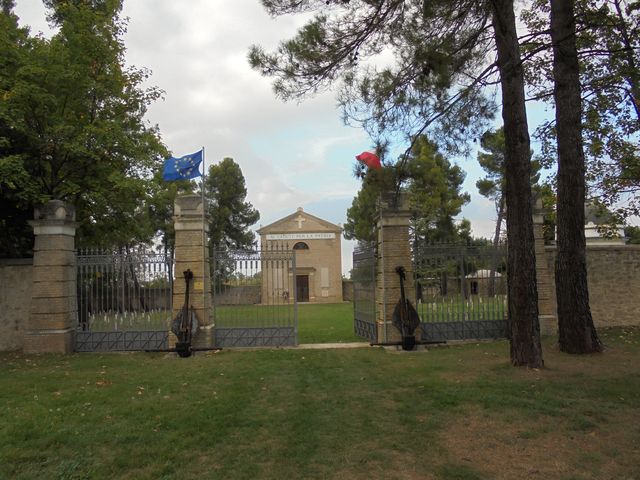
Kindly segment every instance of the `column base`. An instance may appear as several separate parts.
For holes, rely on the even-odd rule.
[[[396,344],[402,342],[402,335],[394,325],[391,321],[385,322],[378,320],[377,323],[377,327],[378,343],[383,344]],[[415,341],[418,343],[422,341],[422,330],[419,325],[414,331]],[[385,340],[385,325],[387,330],[387,337]]]
[[[214,325],[207,325],[205,326],[199,326],[198,330],[191,343],[192,348],[200,349],[201,348],[215,348],[215,344]],[[169,331],[168,342],[168,348],[172,349],[176,348],[177,338],[173,332]]]
[[[23,333],[23,352],[27,354],[48,353],[61,353],[65,354],[74,352],[74,329],[69,328],[60,330],[47,330],[27,331]]]
[[[200,326],[196,335],[193,341],[193,348],[214,348],[215,344],[214,325],[207,325],[203,326]]]
[[[539,315],[540,334],[543,336],[557,335],[558,331],[558,321],[556,315]]]

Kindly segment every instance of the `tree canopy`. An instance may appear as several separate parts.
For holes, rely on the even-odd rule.
[[[480,194],[493,201],[495,205],[497,217],[493,243],[496,244],[500,241],[500,234],[505,214],[506,205],[505,202],[506,180],[505,169],[505,145],[504,130],[502,127],[496,130],[489,130],[484,133],[480,139],[480,145],[481,149],[478,153],[478,161],[483,170],[486,172],[486,176],[476,181],[476,186]],[[531,186],[540,194],[540,187],[537,183],[540,177],[541,164],[536,160],[531,160]]]
[[[231,158],[224,158],[221,162],[210,166],[205,183],[205,195],[209,202],[207,206],[209,215],[209,228],[210,242],[212,249],[248,249],[254,246],[255,235],[249,228],[259,220],[260,214],[246,199],[247,192],[244,177],[239,165]]]
[[[406,162],[395,166],[387,166],[367,173],[362,186],[347,213],[347,222],[345,226],[345,238],[367,242],[374,241],[376,205],[380,196],[393,190],[400,180],[402,192],[407,194],[413,213],[412,225],[418,242],[453,242],[468,234],[467,222],[458,226],[453,219],[460,213],[462,206],[470,200],[469,194],[460,191],[466,174],[456,165],[452,165],[432,141],[423,136],[416,140]]]
[[[495,113],[495,106],[484,95],[480,86],[497,71],[495,64],[485,54],[492,39],[490,30],[491,14],[482,2],[438,0],[427,2],[421,0],[355,1],[330,0],[326,1],[263,0],[263,5],[271,15],[314,12],[315,16],[292,39],[282,42],[275,52],[267,52],[259,46],[253,46],[249,54],[250,64],[264,75],[275,77],[274,90],[277,96],[286,100],[301,99],[339,83],[338,99],[345,120],[363,126],[379,144],[390,138],[401,138],[408,144],[422,132],[437,140],[440,148],[454,151],[465,150],[469,139],[479,136]],[[392,56],[393,65],[383,60]]]
[[[127,24],[120,18],[121,0],[89,1],[62,1],[50,0],[45,3],[49,10],[48,20],[59,29],[50,39],[29,35],[26,29],[21,29],[9,3],[0,14],[0,98],[0,166],[3,209],[2,224],[10,230],[2,242],[14,246],[12,254],[24,254],[31,238],[25,223],[36,205],[50,199],[60,199],[75,205],[80,228],[78,235],[79,245],[93,245],[105,242],[119,244],[150,239],[154,232],[149,218],[147,201],[159,186],[152,173],[160,169],[160,159],[168,155],[156,127],[148,125],[144,118],[147,106],[162,95],[157,88],[142,88],[142,83],[149,75],[148,71],[125,66],[123,36]]]
[[[640,9],[638,2],[626,0],[576,0],[575,5],[576,40],[581,88],[583,138],[586,161],[587,196],[603,202],[617,215],[619,223],[623,223],[626,217],[640,214],[640,150],[637,145],[640,132]],[[525,63],[530,96],[553,103],[553,83],[550,30],[550,8],[548,0],[534,0],[521,16],[532,34],[522,43],[530,59]],[[554,164],[557,158],[555,118],[538,128],[537,135],[542,141],[542,158],[547,166]]]

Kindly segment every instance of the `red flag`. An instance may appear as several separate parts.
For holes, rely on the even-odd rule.
[[[356,159],[364,164],[371,169],[376,169],[381,168],[381,164],[380,159],[374,152],[369,151],[365,151],[355,157]]]

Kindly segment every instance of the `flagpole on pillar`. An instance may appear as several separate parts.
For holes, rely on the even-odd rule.
[[[202,200],[202,229],[203,259],[203,273],[202,271],[203,279],[202,285],[203,295],[203,316],[202,321],[205,326],[209,324],[208,312],[206,306],[206,253],[207,255],[206,246],[206,241],[205,214],[206,206],[205,189],[206,171],[205,148],[206,147],[202,146],[202,160],[203,170],[201,190]]]

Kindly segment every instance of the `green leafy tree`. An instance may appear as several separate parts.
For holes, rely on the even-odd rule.
[[[314,17],[292,39],[282,43],[274,53],[268,53],[259,47],[253,47],[249,55],[250,63],[264,75],[275,76],[274,88],[277,95],[285,99],[302,98],[342,81],[343,87],[339,96],[345,118],[364,126],[379,143],[398,135],[404,135],[409,143],[424,133],[438,139],[441,146],[451,150],[463,149],[468,135],[479,136],[494,110],[481,91],[483,86],[500,78],[506,146],[507,200],[507,227],[509,239],[509,309],[512,327],[511,360],[514,365],[543,366],[539,337],[535,261],[530,184],[530,149],[525,107],[524,82],[515,18],[513,0],[432,0],[351,0],[261,0],[269,14],[314,13]],[[393,67],[377,69],[372,64],[383,51],[394,59]]]
[[[227,251],[235,249],[250,249],[255,247],[255,234],[249,229],[260,219],[260,214],[246,199],[247,192],[243,174],[238,164],[232,158],[225,158],[218,164],[211,165],[205,183],[205,196],[208,201],[207,208],[209,216],[210,258],[212,262],[212,279],[217,287],[234,273],[232,264],[229,260]]]
[[[356,240],[363,243],[369,243],[375,241],[376,237],[375,221],[378,204],[381,195],[387,193],[396,187],[397,179],[397,175],[394,168],[386,165],[382,168],[370,171],[363,178],[362,186],[353,200],[351,206],[347,211],[347,220],[344,226],[344,237],[347,239]]]
[[[147,106],[160,96],[160,90],[140,87],[149,74],[144,70],[124,67],[124,21],[120,18],[121,0],[89,1],[51,1],[44,2],[49,9],[49,19],[59,30],[51,39],[29,36],[15,27],[16,19],[7,7],[1,14],[3,24],[11,27],[0,34],[4,47],[0,53],[0,62],[11,67],[2,71],[0,113],[0,171],[11,171],[11,181],[2,183],[5,212],[2,218],[19,218],[24,222],[38,203],[55,198],[74,204],[79,223],[78,242],[80,246],[107,244],[123,245],[150,240],[154,233],[148,217],[148,202],[153,186],[153,172],[161,169],[161,159],[168,154],[160,140],[157,128],[149,126],[144,119]],[[24,234],[27,230],[22,222],[18,227]]]
[[[626,243],[629,244],[640,245],[640,227],[636,226],[627,226],[624,230],[625,236],[627,239]]]
[[[7,106],[16,87],[18,73],[26,61],[25,58],[29,50],[30,41],[27,30],[18,27],[18,19],[13,12],[14,2],[3,0],[1,4],[0,19],[0,228],[2,232],[0,236],[0,256],[17,257],[32,249],[32,229],[27,225],[27,220],[32,217],[32,204],[41,203],[45,198],[25,166],[21,152],[22,145],[15,136],[13,126],[9,119]]]
[[[497,130],[485,132],[481,138],[480,145],[483,150],[478,153],[478,160],[480,165],[486,173],[486,177],[479,179],[476,183],[479,193],[493,201],[496,209],[497,219],[492,244],[497,247],[501,239],[502,226],[506,211],[506,186],[505,155],[506,147],[503,127]],[[543,189],[538,183],[541,166],[537,160],[531,160],[530,180],[531,186],[539,197]],[[494,255],[494,264],[491,270],[489,288],[489,294],[493,294],[495,286],[495,273],[497,269],[498,256]]]
[[[480,146],[482,150],[478,152],[478,161],[480,165],[486,173],[485,177],[480,179],[476,182],[476,186],[480,194],[493,201],[495,205],[497,215],[496,224],[493,240],[494,245],[499,244],[504,219],[506,206],[505,199],[506,179],[505,174],[505,146],[504,129],[500,128],[494,131],[488,131],[483,134],[480,140]],[[538,194],[540,188],[538,184],[541,166],[537,160],[531,160],[531,183],[532,187]]]
[[[467,221],[457,226],[453,218],[460,213],[462,206],[469,202],[469,195],[460,191],[465,175],[459,167],[450,163],[433,142],[423,136],[415,141],[407,162],[395,167],[388,166],[384,168],[370,171],[364,178],[363,185],[348,211],[344,234],[346,239],[355,239],[365,243],[375,240],[375,218],[378,199],[393,189],[400,179],[402,191],[407,194],[413,212],[412,225],[417,243],[446,242],[454,242],[469,236],[470,227]]]
[[[640,150],[637,143],[640,130],[640,11],[638,2],[623,0],[575,0],[576,43],[581,89],[581,112],[588,197],[597,199],[615,212],[621,220],[640,213]],[[553,103],[552,42],[550,36],[550,3],[546,0],[534,0],[529,8],[523,11],[523,19],[532,33],[524,45],[529,59],[525,62],[530,96]],[[542,141],[542,153],[546,165],[552,165],[557,159],[556,136],[556,120],[552,119],[541,126],[536,134]]]
[[[215,164],[210,167],[205,183],[205,195],[208,201],[210,245],[215,249],[247,249],[253,247],[255,243],[255,234],[249,229],[260,219],[260,214],[246,199],[247,192],[243,174],[238,164],[232,158],[225,158],[219,164]]]
[[[421,243],[444,242],[453,242],[458,241],[470,233],[468,221],[457,226],[453,219],[460,213],[463,206],[470,201],[469,195],[461,191],[466,174],[456,165],[452,165],[438,150],[436,145],[424,136],[416,140],[412,153],[406,164],[409,180],[407,188],[412,209],[416,212],[413,223],[415,231],[416,241]]]
[[[557,199],[553,185],[550,181],[546,181],[536,186],[537,193],[542,203],[543,219],[543,236],[545,245],[549,245],[553,244],[555,240],[556,218],[556,211]]]
[[[483,150],[478,153],[478,162],[487,175],[476,182],[476,186],[480,194],[493,201],[495,206],[497,215],[495,231],[493,241],[494,246],[499,243],[505,212],[505,186],[506,188],[504,167],[505,163],[505,148],[504,131],[502,128],[495,131],[488,131],[483,134],[480,140],[480,145]]]

